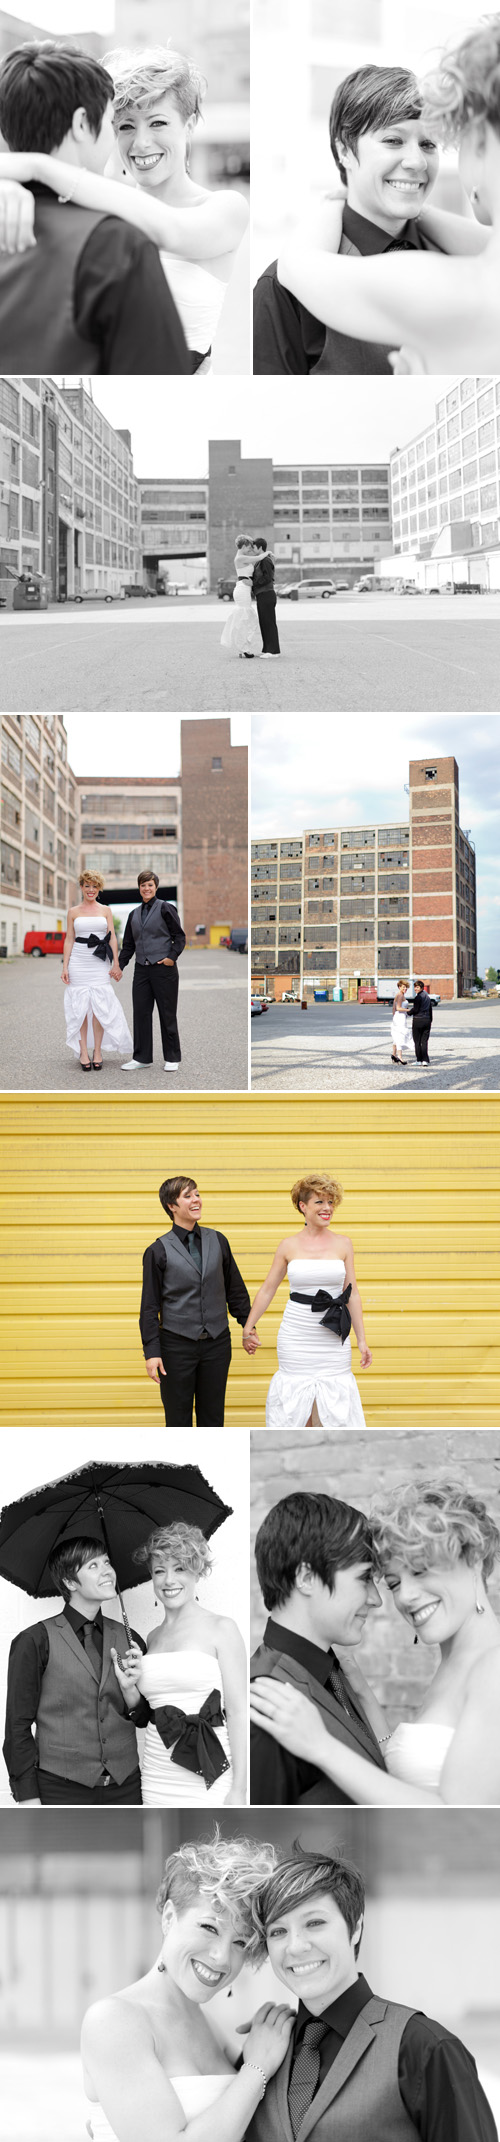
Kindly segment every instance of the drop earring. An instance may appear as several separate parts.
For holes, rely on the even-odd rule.
[[[158,1966],[158,1972],[162,1973],[166,1973],[166,1966],[164,1962],[160,1959]]]
[[[413,1641],[414,1648],[418,1643],[418,1635],[415,1633]]]
[[[485,1609],[484,1603],[480,1602],[478,1598],[477,1587],[477,1576],[475,1576],[475,1606],[477,1614],[484,1615]]]

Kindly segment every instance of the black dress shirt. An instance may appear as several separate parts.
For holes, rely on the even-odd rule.
[[[4,1754],[13,1796],[19,1802],[38,1797],[37,1757],[32,1728],[36,1722],[43,1674],[49,1661],[49,1638],[46,1624],[42,1621],[21,1632],[13,1641],[10,1651],[8,1672]],[[152,1715],[144,1697],[134,1711],[130,1711],[116,1681],[116,1701],[137,1728],[147,1725]],[[67,1603],[64,1608],[64,1614],[85,1650],[83,1631],[87,1616],[83,1610],[73,1608]],[[103,1632],[102,1614],[100,1609],[94,1620],[94,1633],[102,1658]],[[142,1638],[132,1630],[133,1641],[145,1652],[146,1646]]]
[[[325,1774],[313,1764],[292,1754],[252,1721],[250,1731],[251,1805],[295,1805],[316,1786],[325,1782]],[[323,1687],[327,1687],[333,1662],[337,1665],[342,1678],[342,1669],[332,1650],[324,1651],[298,1633],[274,1621],[271,1616],[264,1631],[263,1642],[270,1649],[289,1654]],[[360,1706],[359,1716],[364,1722],[364,1713]],[[346,1795],[345,1804],[351,1804]],[[368,1749],[365,1758],[370,1759]]]
[[[77,261],[72,294],[73,315],[78,334],[99,349],[99,372],[107,374],[187,374],[192,368],[180,319],[161,264],[158,249],[144,234],[117,216],[105,215],[90,233]],[[54,202],[54,192],[37,181],[29,184],[33,197]]]
[[[161,1328],[166,1331],[169,1327],[161,1325],[163,1299],[163,1275],[166,1265],[165,1247],[161,1238],[157,1238],[155,1242],[146,1249],[143,1259],[143,1287],[139,1322],[145,1358],[158,1358],[160,1351]],[[232,1254],[228,1239],[216,1229],[217,1239],[221,1248],[225,1292],[229,1313],[243,1326],[246,1322],[251,1305],[249,1294]],[[181,1240],[185,1241],[189,1231],[178,1227],[173,1222],[173,1230]],[[171,1328],[175,1332],[174,1322]]]
[[[398,2082],[402,2102],[421,2142],[499,2142],[492,2113],[480,2084],[474,2060],[464,2044],[442,2025],[417,2011],[404,2026],[398,2055]],[[362,1973],[354,1984],[322,2011],[321,2019],[329,2028],[319,2047],[320,2064],[316,2091],[329,2071],[358,2016],[373,1995]],[[294,2052],[298,2049],[305,2026],[312,2016],[301,2000],[294,2030]]]
[[[431,998],[427,990],[416,992],[414,1001],[413,1010],[412,1023],[419,1022],[426,1025],[431,1025],[433,1016],[433,1008]]]
[[[389,374],[393,371],[382,345],[374,346],[340,332],[328,330],[278,281],[277,264],[275,260],[258,280],[254,293],[254,374],[313,374],[324,355],[328,335],[328,352],[323,369],[334,374],[373,374],[374,370]],[[408,221],[397,238],[393,238],[379,226],[355,211],[346,203],[343,210],[343,234],[363,258],[398,250],[435,251],[442,250],[423,234],[416,220]]]

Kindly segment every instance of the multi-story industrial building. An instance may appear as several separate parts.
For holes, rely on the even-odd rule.
[[[105,879],[104,900],[113,905],[138,903],[137,878],[139,870],[150,865],[159,878],[161,896],[181,903],[181,777],[78,777],[80,813],[81,869],[96,869]]]
[[[233,575],[235,546],[238,533],[264,534],[275,556],[277,585],[313,576],[319,570],[350,585],[360,572],[373,572],[381,558],[392,551],[388,464],[273,466],[271,458],[243,457],[239,441],[217,440],[209,443],[209,476],[199,479],[152,479],[140,482],[141,516],[141,549],[143,569],[150,579],[165,569],[171,582],[181,577],[194,586],[206,579],[213,590],[219,578]]]
[[[65,925],[68,905],[78,896],[78,797],[76,783],[68,764],[66,730],[62,716],[0,715],[1,749],[0,852],[1,881],[0,904],[0,943],[9,953],[22,952],[25,932],[31,929],[61,930]]]
[[[423,587],[437,585],[445,578],[468,578],[484,586],[500,587],[500,379],[496,377],[463,377],[455,381],[437,402],[434,421],[404,448],[397,449],[391,457],[391,496],[395,556],[424,561],[418,577]],[[383,575],[390,572],[390,565],[384,566]]]
[[[0,575],[7,602],[18,574],[25,571],[45,576],[49,600],[67,600],[91,590],[118,595],[121,585],[141,578],[138,542],[138,501],[129,433],[116,431],[105,419],[82,384],[73,389],[59,389],[50,378],[0,378]]]
[[[279,998],[295,975],[301,995],[313,992],[315,986],[338,986],[354,997],[360,985],[372,986],[401,976],[421,976],[445,998],[457,996],[474,981],[477,967],[475,853],[472,839],[459,826],[459,773],[454,758],[409,763],[409,822],[308,830],[300,837],[252,842],[251,938],[253,975]]]

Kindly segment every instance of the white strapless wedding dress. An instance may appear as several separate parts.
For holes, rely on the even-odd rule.
[[[203,1776],[172,1761],[174,1748],[184,1729],[182,1719],[176,1732],[174,1727],[172,1747],[166,1747],[155,1725],[150,1723],[146,1730],[142,1771],[142,1788],[143,1804],[151,1806],[223,1806],[232,1782],[229,1741],[225,1722],[212,1726],[228,1766],[210,1786]],[[137,1684],[152,1709],[167,1706],[175,1707],[190,1720],[197,1719],[213,1690],[220,1701],[213,1706],[215,1714],[223,1717],[223,1695],[221,1672],[216,1657],[195,1648],[181,1651],[155,1651],[144,1656]]]
[[[279,1370],[270,1383],[266,1405],[266,1425],[275,1428],[304,1427],[308,1421],[315,1402],[321,1426],[357,1428],[365,1425],[361,1402],[351,1367],[351,1342],[322,1325],[321,1317],[305,1304],[289,1301],[286,1306],[277,1339]],[[297,1259],[289,1261],[288,1274],[291,1292],[307,1293],[312,1299],[320,1288],[337,1300],[342,1293],[345,1279],[345,1265],[341,1259]]]
[[[212,368],[210,355],[227,288],[226,284],[200,263],[169,255],[162,251],[160,255],[161,263],[180,317],[189,351],[200,355],[204,362],[196,368],[200,372],[209,372]]]
[[[233,2078],[232,2074],[219,2074],[217,2075],[168,2078],[188,2121],[196,2118],[215,2105]],[[88,2116],[87,2135],[91,2134],[92,2142],[117,2142],[117,2138],[100,2104],[86,2099],[85,2106]]]
[[[384,1750],[386,1766],[389,1774],[409,1784],[414,1784],[430,1791],[439,1791],[439,1783],[445,1760],[454,1736],[455,1728],[432,1721],[423,1722],[403,1722],[396,1728]]]
[[[90,935],[104,939],[108,931],[105,916],[85,918],[81,916],[75,919],[75,940],[69,960],[69,983],[64,988],[64,1006],[68,1045],[78,1057],[80,1050],[80,1029],[86,1017],[88,1021],[87,1030],[89,1052],[92,1048],[94,1038],[92,1013],[103,1027],[102,1052],[126,1053],[132,1050],[132,1037],[119,999],[115,994],[110,975],[110,961],[99,957],[87,942]]]

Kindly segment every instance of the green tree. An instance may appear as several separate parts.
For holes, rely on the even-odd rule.
[[[486,978],[488,982],[491,986],[497,983],[498,976],[496,967],[490,965],[487,971]]]

